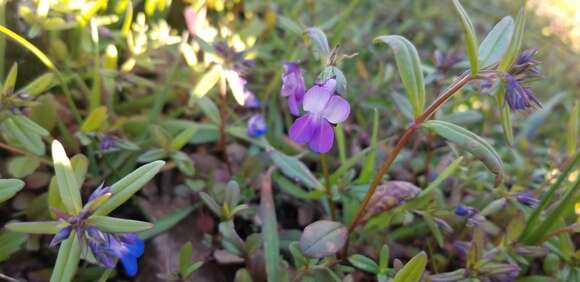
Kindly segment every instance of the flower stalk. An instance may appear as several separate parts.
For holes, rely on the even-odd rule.
[[[336,208],[333,200],[334,196],[332,190],[329,173],[327,156],[326,153],[321,153],[320,156],[321,163],[324,177],[325,178],[324,183],[325,191],[327,195],[330,212],[331,220],[335,221],[337,217],[336,212]]]
[[[472,76],[468,71],[457,78],[448,88],[443,91],[423,113],[416,118],[403,134],[388,157],[383,163],[377,174],[375,176],[361,204],[358,209],[355,217],[348,227],[348,233],[351,234],[357,226],[363,217],[367,208],[371,198],[380,184],[384,176],[398,155],[408,142],[416,130],[420,127],[422,123],[429,119],[443,104],[469,82],[477,78],[477,76]],[[347,251],[348,243],[345,247],[345,254]],[[490,71],[483,71],[480,73],[488,72]]]

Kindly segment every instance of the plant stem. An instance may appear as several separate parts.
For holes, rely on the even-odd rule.
[[[39,156],[37,156],[33,154],[23,150],[16,148],[4,143],[0,143],[0,148],[1,148],[14,153],[23,155],[37,160],[42,163],[47,165],[52,166],[52,162],[49,160]]]
[[[321,153],[320,156],[321,163],[325,180],[324,183],[329,205],[331,220],[336,220],[336,208],[333,199],[333,194],[330,180],[327,157],[325,153]]]
[[[408,127],[401,137],[388,157],[383,163],[380,169],[373,180],[362,202],[357,211],[355,218],[348,228],[349,234],[351,234],[354,229],[362,218],[372,196],[381,182],[384,176],[398,155],[410,139],[414,132],[419,128],[421,124],[427,120],[451,97],[467,83],[475,78],[467,72],[463,74],[438,96],[436,99],[422,114],[415,118],[414,122]]]
[[[227,153],[226,138],[226,132],[225,125],[227,117],[227,90],[226,79],[224,75],[221,75],[219,83],[219,108],[218,106],[220,118],[219,131],[219,139],[218,148],[222,155],[224,161],[226,165],[228,171],[231,175],[232,170]]]

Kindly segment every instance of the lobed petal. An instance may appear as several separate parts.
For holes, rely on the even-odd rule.
[[[322,115],[325,118],[330,122],[334,124],[340,123],[347,119],[350,113],[350,106],[348,102],[342,97],[337,95],[333,95],[328,102],[325,109],[323,110]]]
[[[290,128],[289,133],[290,138],[295,142],[299,144],[305,144],[309,142],[313,137],[319,126],[319,120],[321,119],[311,114],[307,114],[299,118],[298,118]]]
[[[321,119],[317,129],[313,136],[312,140],[309,143],[309,147],[314,151],[320,153],[324,153],[328,152],[332,148],[334,140],[334,132],[332,126],[325,120]]]
[[[320,113],[325,109],[328,102],[331,96],[331,92],[330,92],[325,88],[321,86],[315,85],[307,91],[304,97],[303,106],[304,110],[313,113]]]

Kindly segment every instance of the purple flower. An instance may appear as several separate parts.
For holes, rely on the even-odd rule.
[[[103,182],[102,184],[93,191],[89,197],[88,201],[87,199],[87,204],[97,199],[102,196],[106,195],[107,194],[111,194],[112,192],[111,187],[109,186],[105,186]]]
[[[68,238],[72,230],[72,225],[71,227],[70,225],[60,229],[55,235],[51,241],[49,245],[49,247],[53,247],[57,245],[61,242]]]
[[[302,70],[296,62],[288,62],[284,64],[284,72],[282,76],[282,81],[281,96],[288,97],[288,103],[290,111],[293,115],[298,116],[300,113],[299,109],[303,102],[304,97],[305,93],[305,84]]]
[[[513,75],[507,74],[505,79],[506,85],[506,96],[505,98],[511,110],[524,110],[532,108],[542,108],[540,101],[534,96],[532,90],[528,88],[523,87],[520,82]]]
[[[460,205],[456,207],[455,212],[456,215],[464,217],[463,216],[471,217],[477,213],[477,209],[472,207],[466,206],[465,206],[462,204],[460,204]]]
[[[520,203],[531,207],[535,207],[538,204],[539,200],[535,197],[533,193],[529,191],[523,191],[525,192],[520,192],[515,195],[515,197]]]
[[[109,135],[104,135],[100,137],[99,149],[102,151],[107,151],[113,148],[116,144],[116,142],[114,138]]]
[[[244,105],[245,108],[254,109],[256,109],[260,107],[261,105],[261,103],[254,93],[246,89],[244,93],[245,100]]]
[[[90,248],[98,263],[107,268],[112,268],[115,266],[114,259],[115,257],[121,260],[121,262],[128,276],[133,276],[137,273],[138,265],[137,258],[141,256],[144,250],[144,242],[135,233],[121,233],[115,234],[103,232],[95,227],[89,227],[86,232],[87,234],[87,241]]]
[[[315,85],[307,91],[304,96],[303,107],[306,113],[295,121],[289,131],[290,138],[300,144],[304,144],[308,143],[310,148],[314,151],[320,153],[328,152],[332,147],[334,139],[334,134],[332,124],[336,124],[346,120],[350,112],[350,105],[346,100],[338,95],[334,95],[336,83],[336,79],[329,79],[322,85]]]
[[[264,115],[258,114],[253,114],[248,121],[248,134],[250,137],[257,138],[263,136],[267,131],[267,126],[266,121],[263,116]]]

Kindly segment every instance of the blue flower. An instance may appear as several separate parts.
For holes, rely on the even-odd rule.
[[[107,268],[113,268],[115,265],[115,258],[118,258],[121,262],[128,276],[135,276],[138,269],[138,263],[137,259],[143,254],[144,248],[144,241],[135,234],[133,233],[118,233],[116,234],[104,232],[95,227],[92,226],[86,229],[87,237],[87,241],[90,248],[98,263]]]
[[[525,192],[520,192],[515,195],[516,200],[523,204],[531,207],[535,207],[538,204],[539,200],[535,197],[533,193],[529,191],[523,191]]]
[[[257,138],[263,136],[267,131],[267,126],[266,121],[263,116],[264,115],[258,114],[253,114],[248,121],[247,130],[249,136],[255,138]]]
[[[466,216],[470,217],[476,214],[477,213],[477,209],[473,208],[474,207],[465,206],[462,204],[460,204],[455,210],[455,214],[459,216]]]
[[[116,140],[112,137],[109,135],[103,135],[100,139],[99,145],[99,149],[102,151],[107,151],[113,148],[116,144]]]

